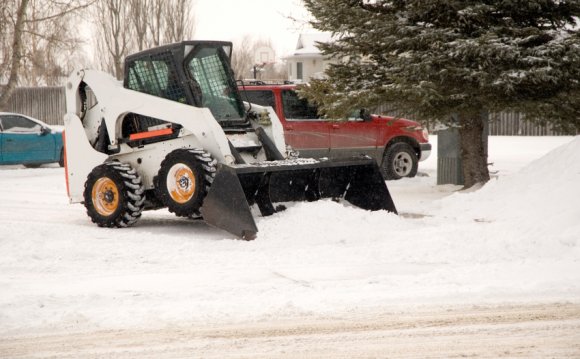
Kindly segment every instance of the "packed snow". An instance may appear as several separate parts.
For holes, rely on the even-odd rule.
[[[479,190],[463,192],[455,185],[436,185],[436,150],[428,160],[421,163],[419,177],[386,182],[401,216],[382,211],[372,212],[328,200],[290,205],[287,210],[256,221],[260,231],[256,240],[245,242],[201,222],[176,217],[165,210],[145,212],[135,227],[124,229],[103,229],[91,223],[82,205],[68,204],[63,170],[53,165],[31,170],[18,166],[0,166],[0,335],[52,330],[86,330],[128,327],[158,327],[178,323],[236,323],[297,316],[332,316],[341,313],[368,312],[397,307],[518,302],[580,302],[580,137],[491,137],[489,149],[494,177]],[[436,149],[436,136],[430,140]]]

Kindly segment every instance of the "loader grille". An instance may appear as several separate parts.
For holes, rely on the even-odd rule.
[[[224,92],[227,88],[227,84],[222,80],[226,78],[226,75],[219,57],[216,55],[215,55],[202,58],[197,61],[191,61],[191,67],[195,74],[203,74],[205,75],[196,77],[204,79],[199,81],[202,88],[202,92],[207,95],[219,96],[223,96]]]
[[[198,87],[195,91],[194,95],[201,107],[209,108],[215,118],[219,121],[237,121],[244,120],[244,111],[242,102],[230,72],[229,65],[229,59],[221,47],[203,46],[199,46],[193,53],[192,57],[189,61],[187,66]]]
[[[186,97],[183,89],[176,75],[173,57],[169,51],[163,53],[155,54],[145,58],[134,61],[130,66],[127,87],[133,90],[168,99],[174,101],[184,103],[186,102]]]

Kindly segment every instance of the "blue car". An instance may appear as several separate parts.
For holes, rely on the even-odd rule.
[[[41,164],[58,162],[62,168],[64,164],[64,157],[62,131],[54,129],[41,121],[20,114],[0,112],[0,165],[18,164],[22,164],[28,167],[39,167]]]

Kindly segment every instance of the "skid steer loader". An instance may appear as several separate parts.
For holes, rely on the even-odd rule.
[[[365,157],[337,160],[296,158],[285,144],[282,127],[273,109],[243,102],[238,91],[230,65],[232,43],[212,41],[185,41],[148,50],[128,56],[125,61],[125,77],[122,83],[102,72],[91,70],[75,70],[66,83],[65,147],[67,189],[71,203],[84,203],[89,216],[96,225],[107,227],[125,227],[134,224],[140,217],[143,210],[166,207],[177,216],[203,218],[207,223],[247,240],[254,239],[258,231],[250,206],[255,204],[265,217],[284,207],[279,202],[312,201],[322,198],[342,198],[356,206],[366,209],[396,212],[392,199],[374,160]]]

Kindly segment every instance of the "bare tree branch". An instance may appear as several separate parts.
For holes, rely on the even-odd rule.
[[[145,49],[148,33],[148,24],[147,17],[153,4],[152,0],[130,0],[131,15],[130,16],[132,26],[135,32],[135,37],[138,51],[141,51]]]
[[[4,90],[0,96],[0,109],[4,110],[18,82],[19,73],[21,65],[22,55],[22,32],[29,0],[22,0],[18,8],[16,22],[14,32],[12,51],[11,66],[8,82]]]
[[[41,22],[58,18],[60,18],[67,15],[79,10],[88,8],[90,6],[96,2],[98,0],[92,0],[89,2],[84,4],[80,4],[76,6],[71,6],[70,4],[62,3],[64,5],[68,7],[64,10],[57,13],[46,16],[45,17],[29,19],[25,20],[25,22]]]
[[[258,49],[262,47],[266,47],[273,48],[272,43],[270,39],[262,39],[256,40],[249,35],[245,35],[240,42],[235,43],[231,60],[232,68],[237,79],[251,78],[253,75],[252,70],[255,65],[258,65],[260,71],[258,79],[274,79],[279,80],[286,79],[287,77],[286,69],[277,67],[275,63],[265,64],[259,64],[255,63],[255,56]]]
[[[77,12],[83,10],[95,0],[25,0],[3,0],[0,4],[0,58],[2,62],[0,66],[0,81],[5,82],[8,90],[21,84],[34,85],[54,85],[61,82],[65,72],[69,71],[73,59],[80,60],[82,56],[71,54],[80,43],[78,30],[73,28],[76,18],[71,16]],[[5,99],[10,92],[4,91],[2,95]],[[16,42],[21,46],[13,46]]]
[[[130,39],[133,33],[129,25],[131,16],[130,7],[132,3],[122,0],[99,0],[96,5],[95,15],[98,28],[98,46],[100,50],[97,54],[100,65],[109,71],[113,72],[117,79],[122,79],[123,75],[123,59],[130,51],[129,47]],[[109,56],[103,56],[106,52]]]
[[[164,35],[164,43],[172,43],[182,41],[187,39],[193,37],[195,29],[193,18],[191,15],[193,4],[191,0],[166,0],[163,12],[165,28]]]

